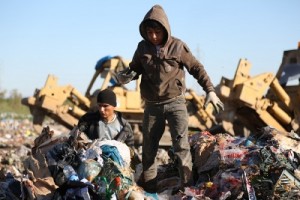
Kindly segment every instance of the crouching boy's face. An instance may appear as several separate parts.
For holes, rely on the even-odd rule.
[[[103,120],[107,122],[111,121],[114,117],[114,113],[115,107],[109,104],[103,103],[98,103],[98,108],[100,115]]]

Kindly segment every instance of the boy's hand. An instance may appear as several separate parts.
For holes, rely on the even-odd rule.
[[[117,76],[116,76],[119,83],[123,84],[127,84],[128,83],[135,77],[137,73],[133,71],[129,68],[127,68],[117,73]]]
[[[204,103],[204,108],[206,108],[209,103],[212,103],[217,113],[219,113],[221,108],[221,110],[224,110],[224,105],[221,101],[217,96],[215,92],[209,92],[206,97],[205,104]]]

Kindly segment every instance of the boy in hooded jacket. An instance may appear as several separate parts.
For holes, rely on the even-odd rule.
[[[157,173],[156,156],[159,146],[159,142],[164,132],[165,126],[167,120],[169,126],[172,139],[173,149],[178,162],[178,168],[182,187],[193,185],[192,166],[192,159],[188,137],[188,115],[184,95],[186,91],[184,68],[195,78],[206,93],[205,107],[210,103],[212,103],[217,112],[224,109],[223,104],[217,96],[213,85],[203,65],[194,57],[186,44],[178,38],[172,36],[169,22],[166,13],[160,5],[154,5],[146,14],[139,27],[139,31],[143,39],[138,45],[128,69],[118,74],[117,77],[121,84],[125,84],[137,78],[141,75],[140,91],[145,104],[143,126],[143,150],[142,154],[143,174],[139,182],[146,191],[151,192],[156,192]]]

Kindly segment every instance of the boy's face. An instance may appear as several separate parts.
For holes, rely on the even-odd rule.
[[[153,28],[147,27],[146,30],[148,40],[154,45],[161,45],[163,42],[164,36],[164,32],[163,28],[159,27],[157,28]]]
[[[98,109],[101,116],[104,120],[104,121],[108,121],[112,119],[111,118],[115,115],[114,114],[115,107],[111,105],[104,103],[98,103]]]

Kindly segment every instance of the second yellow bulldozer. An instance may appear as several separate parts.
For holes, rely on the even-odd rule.
[[[287,132],[293,131],[299,134],[300,110],[300,56],[300,42],[297,49],[284,51],[282,62],[276,75],[272,73],[264,73],[254,76],[250,76],[251,63],[245,59],[240,60],[233,79],[232,80],[222,77],[220,84],[217,87],[217,93],[225,105],[225,111],[215,118],[221,123],[224,130],[234,135],[249,135],[250,132],[256,132],[261,128],[265,126],[270,126],[280,131]]]

